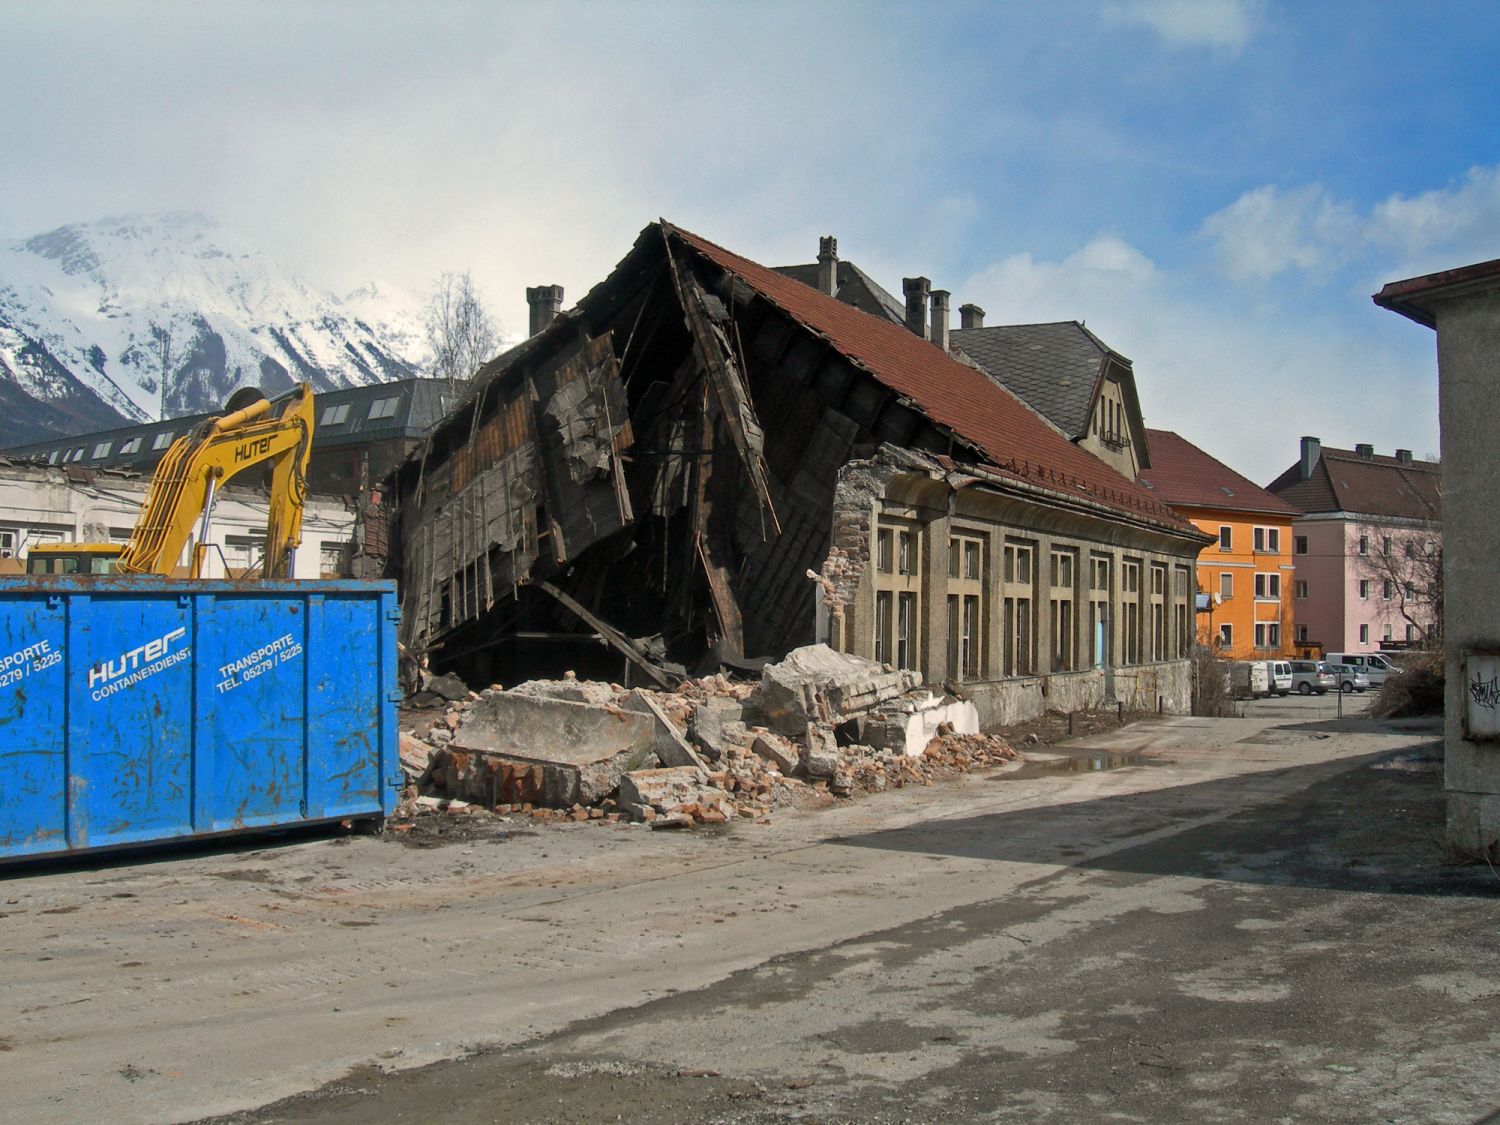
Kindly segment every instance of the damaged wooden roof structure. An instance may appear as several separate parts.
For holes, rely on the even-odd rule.
[[[840,471],[886,446],[921,454],[925,462],[978,474],[988,488],[1116,529],[1135,528],[1173,555],[1192,557],[1203,537],[1144,489],[1072,443],[990,378],[887,318],[873,316],[661,220],[646,227],[615,270],[571,309],[478,372],[469,395],[401,466],[395,488],[404,642],[410,651],[483,683],[521,667],[530,675],[576,666],[603,638],[652,679],[667,659],[691,665],[710,652],[727,659],[778,655],[814,640],[820,585],[809,578],[829,557]]]

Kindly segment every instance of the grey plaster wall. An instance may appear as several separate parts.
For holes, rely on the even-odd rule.
[[[1449,839],[1458,846],[1479,850],[1500,842],[1500,742],[1465,741],[1463,723],[1469,696],[1462,675],[1463,654],[1473,650],[1500,652],[1500,457],[1495,456],[1500,426],[1500,289],[1443,301],[1437,307],[1444,526],[1445,659],[1447,678],[1445,739]]]
[[[981,729],[989,730],[1035,718],[1050,710],[1063,711],[1102,709],[1122,703],[1128,711],[1153,712],[1159,708],[1169,714],[1188,714],[1191,708],[1191,662],[1179,660],[1118,668],[1005,679],[964,685],[964,690],[979,711]]]

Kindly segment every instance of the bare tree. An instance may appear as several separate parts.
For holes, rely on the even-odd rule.
[[[443,273],[435,284],[426,309],[425,326],[427,341],[432,352],[432,368],[434,376],[447,380],[451,389],[471,379],[482,364],[492,357],[496,350],[497,324],[485,308],[469,272],[459,274]]]
[[[1443,548],[1441,523],[1435,520],[1417,521],[1408,520],[1395,524],[1362,523],[1354,530],[1356,571],[1362,583],[1369,583],[1368,596],[1389,603],[1399,617],[1412,627],[1410,631],[1426,648],[1441,645],[1443,606]]]

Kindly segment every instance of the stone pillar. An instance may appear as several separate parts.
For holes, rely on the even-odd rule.
[[[526,296],[530,308],[529,335],[533,336],[544,330],[561,311],[564,291],[561,285],[546,285],[526,288]]]
[[[818,259],[818,289],[828,296],[837,296],[837,270],[838,262],[836,237],[831,236],[820,237]]]
[[[928,302],[931,284],[927,277],[903,278],[903,291],[906,303],[905,324],[908,329],[924,339],[928,339]]]
[[[948,350],[949,342],[949,308],[950,292],[943,290],[933,290],[930,295],[931,305],[931,328],[929,338],[943,350]]]

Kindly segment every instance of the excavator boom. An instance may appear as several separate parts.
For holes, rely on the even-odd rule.
[[[314,424],[313,395],[310,385],[304,384],[275,400],[258,399],[246,407],[203,423],[171,445],[154,474],[142,512],[117,564],[119,573],[170,574],[200,520],[205,530],[217,489],[241,471],[266,463],[271,466],[270,507],[266,536],[263,577],[290,578],[293,552],[300,542],[303,509],[306,496],[306,476]],[[191,561],[193,577],[201,575],[204,534]]]

